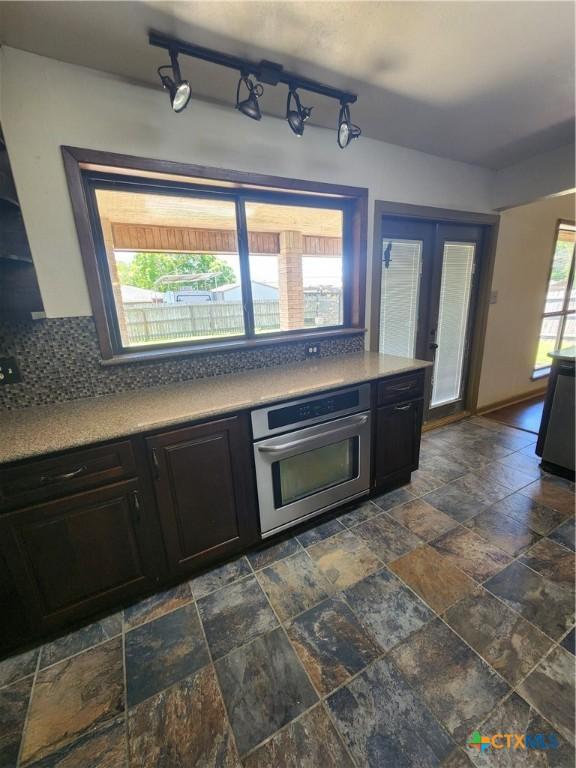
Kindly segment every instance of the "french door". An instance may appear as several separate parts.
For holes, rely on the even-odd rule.
[[[465,408],[468,379],[468,362],[471,332],[476,306],[476,267],[481,256],[484,232],[481,226],[395,218],[385,216],[382,221],[379,339],[379,352],[428,360],[434,365],[427,373],[425,420],[442,418]]]

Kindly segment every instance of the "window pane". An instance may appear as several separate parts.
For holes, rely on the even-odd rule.
[[[343,325],[342,253],[343,211],[299,206],[278,205],[248,202],[245,207],[249,241],[250,271],[256,333]]]
[[[556,316],[552,317],[544,317],[542,322],[538,346],[535,366],[535,370],[551,367],[551,360],[548,356],[548,353],[554,351],[557,346],[557,340],[562,318],[561,316]]]
[[[95,192],[113,290],[116,313],[123,347],[131,347],[239,336],[245,333],[234,202],[173,195],[144,193],[100,189]]]
[[[405,357],[414,357],[417,331],[422,249],[422,242],[409,240],[391,240],[384,237],[382,245],[382,258],[380,324],[380,352]]]
[[[574,248],[574,243],[559,236],[557,240],[552,265],[545,306],[545,313],[559,312],[563,310]]]
[[[560,348],[563,349],[576,345],[576,315],[571,314],[566,317]]]
[[[432,407],[460,400],[466,341],[466,332],[468,320],[474,263],[475,245],[466,243],[446,242],[444,246],[439,315],[437,334],[437,350],[434,365],[433,378]]]

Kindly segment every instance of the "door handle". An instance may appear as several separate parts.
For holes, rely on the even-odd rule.
[[[368,422],[368,415],[364,415],[350,420],[347,425],[336,429],[323,432],[313,436],[287,442],[280,445],[270,446],[258,445],[258,451],[264,453],[278,453],[298,447],[320,438],[335,436],[348,433],[351,427],[363,425]]]
[[[430,349],[432,350],[436,350],[438,348],[438,344],[436,343],[431,343],[429,346]]]
[[[134,515],[134,520],[137,525],[140,524],[141,516],[141,505],[139,492],[136,490],[132,492],[132,496]]]
[[[154,476],[159,479],[160,473],[160,469],[158,457],[156,448],[152,448],[151,453],[152,462],[154,470]]]

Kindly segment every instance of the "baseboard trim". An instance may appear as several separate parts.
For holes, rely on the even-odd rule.
[[[546,392],[547,387],[543,387],[527,392],[499,401],[483,406],[475,411],[475,415],[482,415],[499,409],[508,406],[520,403],[542,397]]]
[[[462,412],[455,413],[440,419],[435,420],[424,423],[422,428],[422,432],[426,432],[467,418],[473,414],[467,411],[460,411]]]

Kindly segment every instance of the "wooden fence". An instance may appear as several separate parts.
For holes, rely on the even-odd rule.
[[[244,332],[242,304],[239,300],[197,304],[133,304],[124,306],[127,334],[126,344],[133,345],[183,339],[240,335]],[[323,296],[305,296],[305,310],[304,327],[335,325],[341,324],[341,305],[340,296]],[[279,305],[278,300],[255,300],[254,307],[256,328],[261,332],[280,330]]]

